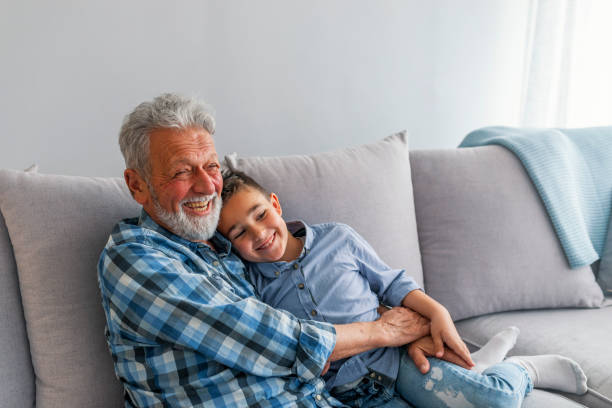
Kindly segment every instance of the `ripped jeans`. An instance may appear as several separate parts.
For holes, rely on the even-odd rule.
[[[418,408],[476,408],[481,407],[520,408],[524,398],[533,388],[533,384],[525,369],[515,364],[509,363],[499,363],[488,368],[481,374],[435,358],[428,358],[430,365],[430,371],[424,375],[418,370],[412,360],[406,353],[402,351],[398,377],[396,383],[396,392],[400,394],[403,399]]]

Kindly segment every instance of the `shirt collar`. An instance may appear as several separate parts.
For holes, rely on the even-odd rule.
[[[197,248],[201,247],[202,243],[198,242],[193,242],[173,233],[155,222],[147,212],[143,208],[139,219],[139,225],[147,229],[153,230],[155,232],[160,234],[169,239],[178,243],[189,247],[194,250]],[[225,256],[229,254],[231,250],[231,243],[222,235],[216,230],[214,235],[210,241],[212,243],[217,254],[221,256]],[[205,247],[209,247],[206,244]]]
[[[285,270],[293,268],[293,265],[303,261],[310,251],[314,233],[310,227],[304,222],[300,220],[287,222],[287,230],[293,235],[299,237],[304,236],[304,245],[298,258],[290,262],[281,261],[264,263],[251,263],[251,265],[256,267],[260,273],[269,278],[276,278]],[[301,231],[305,231],[302,236]]]

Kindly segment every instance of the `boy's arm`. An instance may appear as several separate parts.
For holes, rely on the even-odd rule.
[[[441,358],[444,354],[444,343],[472,367],[474,365],[467,347],[459,335],[448,311],[445,307],[422,291],[418,290],[414,290],[407,294],[402,301],[402,306],[415,311],[425,316],[431,320],[431,336],[433,340],[434,348],[436,357]]]

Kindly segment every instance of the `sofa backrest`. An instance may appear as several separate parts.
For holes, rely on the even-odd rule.
[[[30,354],[17,276],[17,270],[9,237],[4,218],[0,211],[0,290],[2,294],[0,298],[0,355],[2,359],[0,366],[0,408],[29,407],[34,406],[34,376]]]
[[[0,170],[0,209],[5,219],[16,263],[31,358],[36,380],[36,407],[115,407],[121,405],[123,397],[121,385],[114,375],[113,364],[104,336],[105,319],[101,303],[96,270],[99,254],[118,219],[139,215],[139,208],[131,198],[122,179],[57,176]],[[8,392],[2,383],[2,394]],[[27,368],[26,361],[21,364]]]

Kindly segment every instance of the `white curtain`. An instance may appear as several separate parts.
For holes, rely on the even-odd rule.
[[[521,107],[521,125],[533,127],[576,127],[612,125],[612,0],[531,0],[530,6]]]

